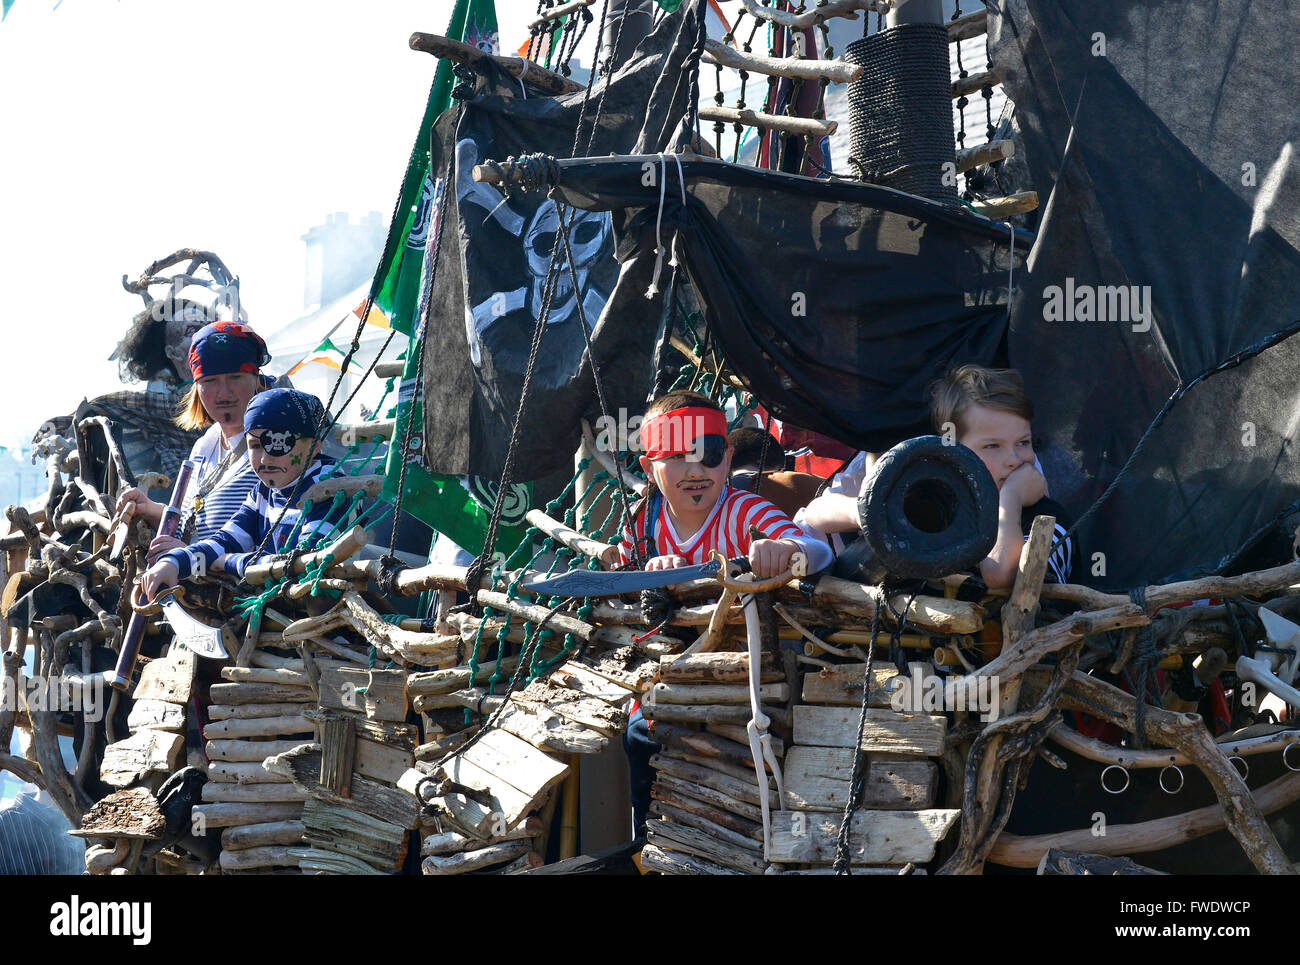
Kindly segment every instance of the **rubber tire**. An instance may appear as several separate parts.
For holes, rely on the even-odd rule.
[[[859,519],[869,545],[889,574],[900,578],[932,579],[976,568],[996,544],[998,524],[998,490],[992,477],[978,456],[964,445],[946,444],[940,436],[929,435],[909,439],[889,450],[877,461],[874,474],[865,484],[858,501]],[[914,507],[939,508],[947,516],[928,529],[919,528],[904,512],[905,501],[911,496]]]

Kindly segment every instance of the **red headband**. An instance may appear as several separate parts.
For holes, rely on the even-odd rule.
[[[716,435],[726,437],[727,429],[725,416],[718,410],[696,406],[676,409],[647,418],[640,426],[640,438],[647,458],[653,460],[694,452],[696,439],[703,436]]]

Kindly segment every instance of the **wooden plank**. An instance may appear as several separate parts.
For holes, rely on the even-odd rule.
[[[301,843],[305,826],[301,820],[287,820],[231,827],[224,830],[221,835],[221,845],[223,849],[236,850],[271,845],[293,845]]]
[[[402,722],[391,722],[366,719],[361,710],[317,707],[304,709],[301,714],[311,720],[319,720],[329,716],[344,713],[353,718],[359,737],[404,748],[414,749],[418,732],[415,725]]]
[[[322,753],[322,769],[320,775],[321,784],[340,796],[349,797],[356,745],[356,732],[353,718],[343,715],[335,715],[320,721]]]
[[[599,654],[588,654],[580,661],[594,673],[613,682],[618,683],[637,693],[643,693],[658,674],[659,662],[657,658],[648,656],[632,645],[617,647]]]
[[[546,792],[530,794],[515,787],[499,777],[458,755],[453,757],[443,764],[441,770],[450,780],[471,788],[487,791],[492,798],[488,809],[494,819],[498,817],[507,829],[514,826],[532,810],[538,807]]]
[[[363,714],[365,710],[364,690],[368,677],[368,671],[364,669],[337,666],[322,669],[319,684],[319,706],[325,709],[350,711]]]
[[[261,784],[232,784],[209,781],[202,787],[202,800],[206,803],[281,803],[306,801],[307,794],[301,789],[289,783]]]
[[[700,857],[744,874],[763,874],[766,866],[761,857],[748,850],[729,845],[695,828],[658,819],[647,820],[647,842],[665,851]]]
[[[455,875],[501,863],[513,861],[527,852],[532,848],[527,841],[508,841],[476,850],[445,856],[433,856],[425,857],[422,862],[422,872],[426,875]]]
[[[223,871],[234,870],[245,870],[281,866],[298,867],[297,859],[290,854],[293,849],[287,846],[262,846],[239,850],[222,851],[218,862]]]
[[[212,685],[209,689],[209,695],[212,702],[216,704],[231,705],[286,702],[295,703],[316,703],[316,697],[309,688],[292,685],[253,683],[222,683]]]
[[[472,762],[483,770],[500,778],[526,794],[543,795],[569,775],[570,769],[567,763],[549,755],[510,733],[494,728],[486,732],[459,756]]]
[[[749,705],[750,693],[748,685],[694,685],[659,683],[653,686],[650,692],[656,704],[723,705]],[[789,699],[790,689],[787,683],[760,684],[760,697],[763,702],[786,703]]]
[[[792,809],[843,812],[847,799],[854,755],[854,749],[797,745],[791,748],[786,757],[783,770],[786,807]],[[860,806],[867,809],[892,810],[917,810],[931,807],[935,800],[938,778],[938,764],[929,760],[898,760],[889,755],[871,756]]]
[[[350,798],[341,798],[319,783],[321,752],[318,745],[305,745],[271,760],[269,769],[290,776],[295,786],[313,796],[334,804],[354,809],[407,829],[414,829],[419,811],[414,797],[402,790],[386,786],[354,773]]]
[[[345,875],[381,875],[386,874],[366,862],[354,857],[318,848],[302,847],[291,849],[290,853],[304,873],[311,873]]]
[[[184,735],[158,730],[145,729],[106,747],[100,769],[100,779],[111,787],[124,788],[153,774],[169,774],[178,769],[184,746]]]
[[[660,663],[660,679],[667,683],[696,684],[747,684],[749,678],[748,653],[712,652],[692,654],[688,656],[663,656]],[[784,679],[784,673],[776,666],[774,654],[764,653],[761,665],[760,683],[778,682]]]
[[[662,781],[656,781],[651,788],[652,799],[697,816],[759,842],[763,840],[763,829],[761,823],[741,816],[689,795],[679,793],[676,789],[665,786]]]
[[[353,765],[355,772],[377,781],[395,785],[402,774],[414,765],[414,754],[412,749],[364,738],[358,734],[355,743],[355,755]]]
[[[208,761],[254,761],[259,763],[269,757],[283,753],[302,745],[304,741],[292,740],[286,741],[234,740],[214,740],[206,742],[205,751]]]
[[[582,664],[571,661],[554,670],[549,679],[554,683],[616,706],[622,706],[635,692],[623,684],[606,678],[597,674]]]
[[[266,683],[306,687],[310,686],[306,673],[301,671],[285,669],[228,666],[221,669],[221,678],[227,682]]]
[[[395,872],[401,869],[406,857],[409,837],[407,829],[348,807],[313,798],[307,801],[303,811],[304,840],[312,846],[361,859],[380,870]]]
[[[184,730],[185,724],[185,706],[157,700],[147,699],[135,702],[128,718],[128,727],[132,732],[149,729],[177,732]]]
[[[851,864],[903,864],[908,862],[923,863],[933,858],[936,846],[960,816],[959,809],[928,809],[919,811],[883,811],[861,810],[855,812],[850,840],[849,856]],[[773,862],[829,864],[834,861],[841,816],[821,812],[781,811],[773,814],[772,837],[770,857]]]
[[[364,699],[365,714],[369,719],[381,721],[400,722],[404,721],[407,713],[408,703],[406,692],[406,684],[407,674],[405,670],[369,670],[365,686]]]
[[[938,715],[902,714],[886,709],[869,708],[863,736],[863,746],[870,752],[903,754],[936,757],[942,754],[947,724],[946,717]],[[860,712],[858,708],[827,706],[799,705],[794,708],[794,743],[815,746],[853,747],[857,737]]]
[[[285,776],[269,772],[263,768],[260,762],[233,762],[211,761],[207,769],[209,781],[237,784],[257,784],[286,783],[289,779]]]
[[[682,809],[658,800],[652,800],[650,807],[650,814],[673,822],[677,824],[695,828],[720,841],[736,847],[753,851],[760,860],[762,856],[762,841],[747,834],[741,834],[710,820],[702,815]]]
[[[586,696],[576,691],[556,685],[545,679],[538,679],[519,693],[521,700],[540,704],[580,725],[609,737],[619,734],[626,725],[626,714],[622,709],[611,706],[603,701]]]
[[[560,715],[551,713],[544,706],[522,703],[512,700],[497,719],[497,726],[543,750],[584,754],[600,752],[610,742],[608,736],[580,725]]]
[[[661,771],[656,777],[654,786],[675,795],[684,795],[754,822],[762,822],[761,808],[756,804],[749,803],[711,786],[694,783]]]
[[[749,746],[746,726],[742,724],[728,724],[719,722],[706,724],[706,731],[743,745],[748,753]],[[785,745],[781,738],[771,733],[771,746],[776,757],[783,758],[785,753]],[[772,709],[767,708],[768,713],[775,717]]]
[[[802,696],[805,703],[861,706],[865,662],[839,665],[806,674],[803,679]],[[897,668],[892,663],[877,661],[872,665],[872,681],[869,707],[882,708],[890,706],[890,693],[885,689],[889,681],[898,676]],[[917,662],[914,667],[923,666]]]
[[[759,787],[755,782],[755,773],[751,770],[747,779],[739,779],[731,775],[672,756],[660,753],[652,756],[649,762],[658,774],[666,775],[719,791],[737,800],[754,805],[760,805]],[[769,801],[776,806],[775,796],[769,793]]]
[[[255,703],[236,705],[212,704],[207,709],[208,717],[211,721],[231,719],[242,719],[246,720],[287,716],[295,716],[303,712],[304,708],[302,702],[279,702],[277,703]]]
[[[173,646],[166,657],[151,661],[141,672],[139,680],[132,696],[134,700],[157,700],[184,706],[189,701],[198,658],[195,652]]]
[[[484,840],[477,840],[456,832],[445,832],[427,833],[422,837],[421,856],[443,855],[461,852],[508,840],[519,840],[535,838],[542,833],[543,823],[540,817],[535,815],[529,817],[514,829],[508,830],[505,834]]]
[[[735,875],[744,873],[697,856],[678,852],[667,852],[653,844],[647,844],[641,853],[641,863],[646,869],[668,875]]]
[[[301,816],[303,805],[299,803],[221,803],[197,805],[191,810],[195,829],[210,829],[250,825],[293,820]]]
[[[204,739],[211,741],[215,739],[272,736],[292,734],[312,734],[315,729],[315,723],[303,716],[284,716],[286,717],[250,719],[230,719],[210,722],[203,730]]]

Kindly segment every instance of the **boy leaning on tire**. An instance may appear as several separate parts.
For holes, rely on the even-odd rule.
[[[973,451],[988,470],[998,489],[998,519],[996,543],[979,566],[980,575],[990,589],[1009,588],[1014,582],[1023,548],[1035,516],[1054,515],[1056,524],[1046,580],[1050,582],[1071,583],[1077,554],[1075,539],[1065,537],[1071,522],[1064,508],[1047,497],[1047,484],[1036,464],[1031,432],[1033,407],[1017,371],[968,365],[952,370],[930,387],[930,412],[936,431]],[[873,469],[870,454],[861,454],[832,482],[828,490],[799,512],[794,521],[806,531],[824,534],[847,534],[859,530],[858,493]]]

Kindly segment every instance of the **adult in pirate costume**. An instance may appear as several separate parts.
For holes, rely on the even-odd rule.
[[[157,537],[147,553],[150,563],[164,552],[214,535],[234,513],[257,481],[248,459],[244,431],[244,412],[252,398],[270,384],[259,370],[271,360],[264,340],[245,324],[233,321],[218,321],[201,328],[193,335],[187,359],[193,380],[183,399],[175,423],[185,430],[205,429],[188,455],[198,465],[183,512],[184,524],[179,538]],[[153,526],[159,525],[165,507],[137,488],[129,488],[119,496],[119,512],[129,503]]]

